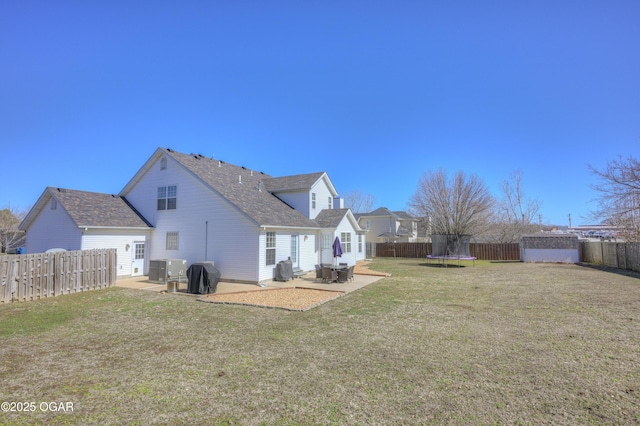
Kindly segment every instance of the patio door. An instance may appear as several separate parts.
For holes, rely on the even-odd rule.
[[[145,252],[145,242],[134,242],[133,252],[133,256],[131,274],[133,276],[138,276],[143,275],[144,268]]]
[[[320,262],[322,263],[329,264],[333,263],[333,255],[332,246],[334,237],[333,233],[321,233],[321,258]]]
[[[299,266],[299,235],[291,235],[291,243],[290,258],[292,263],[292,267],[295,268]]]

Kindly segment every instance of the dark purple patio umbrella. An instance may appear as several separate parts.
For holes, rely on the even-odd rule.
[[[333,253],[334,261],[336,257],[341,257],[343,253],[343,249],[339,237],[336,237],[333,244]]]

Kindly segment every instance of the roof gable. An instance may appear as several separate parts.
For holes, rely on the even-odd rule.
[[[324,209],[316,216],[315,221],[323,228],[334,228],[338,227],[345,217],[347,218],[356,232],[363,231],[352,212],[347,207],[342,209]]]
[[[396,218],[398,216],[385,207],[380,207],[369,213],[363,213],[358,216],[365,217],[392,217]]]
[[[207,158],[201,155],[188,155],[170,150],[160,149],[161,153],[174,160],[188,172],[201,181],[213,191],[225,199],[233,206],[259,226],[275,226],[317,228],[318,224],[284,202],[267,190],[265,183],[271,179],[269,175],[231,164],[218,160]]]
[[[47,187],[21,225],[21,229],[26,229],[43,209],[52,198],[56,200],[59,208],[63,208],[79,228],[86,227],[142,228],[150,228],[151,226],[127,201],[124,197],[116,195],[59,188]]]

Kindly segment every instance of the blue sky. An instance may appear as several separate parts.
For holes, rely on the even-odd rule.
[[[640,4],[637,0],[515,1],[102,1],[22,1],[4,2],[0,10],[0,161],[3,178],[0,187],[0,207],[30,208],[47,185],[117,194],[158,146],[209,156],[277,176],[326,170],[340,193],[357,189],[376,196],[378,206],[404,210],[423,172],[440,168],[478,174],[495,195],[514,169],[522,170],[525,194],[542,200],[542,222],[567,226],[570,212],[575,226],[585,222],[596,195],[590,187],[595,181],[587,166],[601,167],[619,155],[640,157]]]

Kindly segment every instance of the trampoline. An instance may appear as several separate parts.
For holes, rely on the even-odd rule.
[[[471,260],[474,267],[476,258],[477,257],[471,256],[470,251],[471,235],[439,234],[431,234],[432,248],[432,253],[427,256],[427,264],[432,260],[440,262],[443,266],[447,266],[447,261],[452,260],[457,260],[458,268],[462,265],[459,263],[463,260]]]

